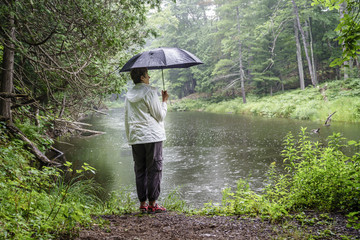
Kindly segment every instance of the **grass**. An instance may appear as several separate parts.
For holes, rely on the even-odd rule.
[[[175,111],[203,111],[221,113],[248,114],[256,115],[266,117],[275,117],[296,119],[318,121],[324,121],[333,112],[338,112],[332,118],[333,121],[349,122],[360,122],[360,79],[350,79],[346,81],[334,81],[321,84],[317,88],[309,87],[304,90],[292,90],[277,94],[273,96],[257,97],[251,95],[247,96],[247,104],[242,104],[242,98],[237,98],[230,100],[224,100],[219,102],[215,102],[211,99],[200,99],[196,100],[188,99],[179,101],[170,106],[170,110]],[[326,89],[324,93],[321,92],[321,89]]]

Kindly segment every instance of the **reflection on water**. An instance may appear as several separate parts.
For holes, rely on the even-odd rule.
[[[315,140],[322,141],[333,132],[341,132],[347,139],[360,140],[360,124],[349,124],[334,123],[329,127],[322,127],[322,123],[282,119],[270,119],[258,117],[196,112],[169,112],[165,121],[167,140],[164,145],[164,162],[162,192],[162,197],[177,187],[185,200],[192,206],[201,207],[203,203],[211,201],[220,203],[222,188],[236,186],[236,181],[240,178],[249,178],[253,190],[259,191],[263,188],[267,170],[271,162],[283,163],[280,154],[284,137],[291,130],[295,136],[303,126],[310,130],[321,126],[320,134],[310,135]],[[135,180],[131,150],[126,142],[122,109],[112,109],[107,116],[94,116],[86,121],[93,124],[93,129],[107,132],[103,135],[87,138],[75,138],[67,139],[73,146],[63,144],[55,146],[65,152],[67,160],[73,162],[75,166],[86,162],[97,169],[96,180],[108,191],[130,186],[135,200]]]

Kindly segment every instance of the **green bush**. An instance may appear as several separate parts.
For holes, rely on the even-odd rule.
[[[227,188],[223,190],[223,198],[221,204],[207,203],[199,212],[203,214],[217,214],[221,215],[246,214],[252,216],[259,216],[273,220],[277,220],[288,215],[288,211],[300,211],[306,209],[325,211],[341,211],[349,214],[352,225],[358,226],[357,216],[360,211],[360,142],[352,141],[347,142],[338,134],[334,134],[328,138],[327,144],[310,141],[304,127],[296,140],[290,132],[284,141],[284,149],[282,153],[286,168],[282,169],[277,168],[275,162],[270,165],[267,181],[267,185],[262,194],[257,194],[251,190],[247,181],[243,180],[239,180],[236,189]],[[347,156],[343,151],[351,147],[356,153],[351,156]]]
[[[0,138],[0,182],[0,239],[53,239],[57,236],[61,235],[72,236],[76,234],[76,230],[80,223],[84,226],[94,221],[91,217],[92,209],[99,204],[99,200],[94,197],[94,193],[98,188],[92,180],[88,180],[83,177],[86,172],[95,170],[89,166],[84,164],[81,169],[74,171],[70,168],[72,164],[67,164],[67,170],[63,170],[50,167],[43,167],[41,170],[31,166],[30,163],[34,161],[34,156],[24,149],[24,142],[16,139],[10,139],[6,132],[5,125],[2,124]]]
[[[1,188],[0,197],[1,201],[0,210],[0,238],[23,239],[46,239],[61,235],[71,236],[76,234],[76,228],[79,224],[86,225],[93,221],[91,217],[92,209],[98,202],[95,196],[92,192],[96,189],[94,183],[89,180],[80,180],[73,178],[69,181],[65,181],[65,176],[60,175],[59,169],[45,167],[42,171],[28,166],[21,169],[14,168],[14,172],[8,171],[8,175],[2,171],[0,182]]]
[[[348,148],[352,145],[358,147],[360,144],[353,141],[347,143],[343,143],[344,139],[338,134],[334,134],[328,138],[328,142],[327,146],[323,146],[318,142],[311,142],[303,128],[302,132],[299,136],[299,140],[297,142],[290,133],[287,137],[283,152],[284,160],[287,165],[287,173],[276,175],[289,180],[282,182],[281,190],[288,189],[288,200],[292,208],[309,208],[330,211],[339,210],[348,212],[360,210],[360,156],[358,152],[352,156],[348,156],[344,154],[343,149]],[[278,178],[274,178],[274,183],[267,188],[273,190],[274,184],[279,184]]]

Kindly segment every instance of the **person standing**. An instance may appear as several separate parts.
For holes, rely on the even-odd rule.
[[[164,120],[167,113],[167,100],[169,96],[166,91],[162,91],[162,102],[160,102],[157,92],[157,89],[149,85],[150,77],[147,68],[135,68],[130,71],[130,74],[135,86],[127,92],[125,102],[125,126],[127,139],[132,148],[132,152],[134,163],[134,168],[136,179],[136,186],[138,198],[140,202],[140,212],[157,213],[167,211],[164,207],[159,206],[156,202],[160,194],[160,187],[162,176],[162,164],[163,160],[162,151],[162,145],[164,140],[166,140],[164,125]]]

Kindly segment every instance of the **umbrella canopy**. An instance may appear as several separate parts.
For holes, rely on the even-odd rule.
[[[193,54],[185,50],[177,48],[172,48],[164,47],[162,48],[158,48],[143,52],[136,55],[131,58],[123,67],[119,72],[125,72],[129,71],[134,68],[141,68],[145,67],[150,70],[153,69],[183,68],[186,68],[204,63]],[[164,76],[163,78],[163,85],[165,91]]]
[[[131,58],[123,67],[119,72],[125,72],[129,71],[134,68],[140,68],[145,67],[149,69],[156,69],[179,68],[187,68],[199,64],[203,64],[203,62],[193,54],[185,50],[177,48],[167,48],[158,48],[143,52],[136,55]]]

